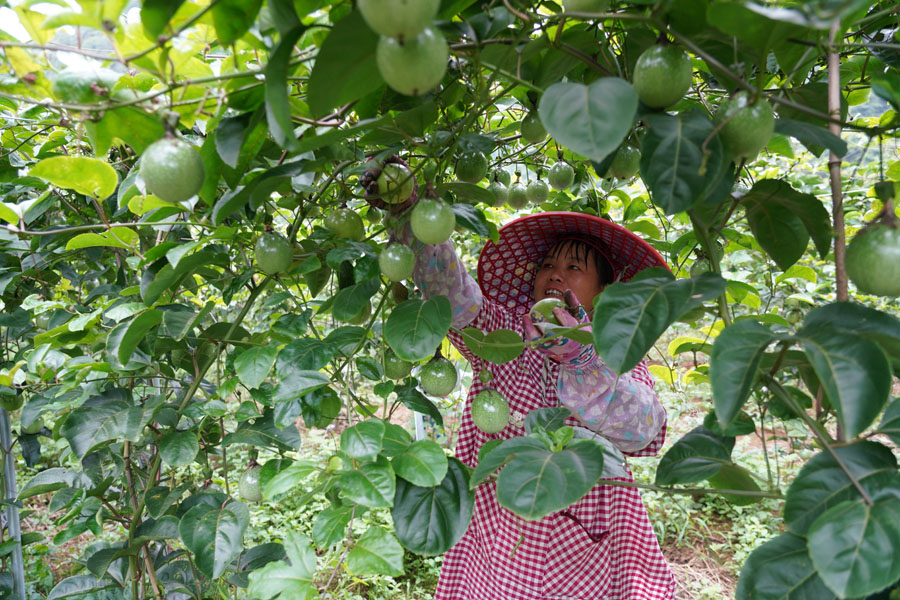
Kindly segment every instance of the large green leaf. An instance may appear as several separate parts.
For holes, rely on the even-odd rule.
[[[424,301],[420,300],[407,300],[396,307],[388,318],[384,325],[384,336],[389,345],[401,359],[416,362],[431,357],[449,330],[452,320],[452,313],[449,300],[442,295]]]
[[[355,506],[328,506],[319,513],[316,518],[313,527],[313,538],[317,547],[324,550],[343,540],[345,530],[353,515]]]
[[[66,250],[73,250],[96,247],[112,247],[133,250],[139,246],[139,236],[133,229],[126,227],[113,227],[106,231],[99,233],[86,233],[77,235],[71,238],[66,244]]]
[[[888,447],[867,441],[845,446],[832,447],[833,453],[824,451],[816,455],[803,466],[788,490],[784,507],[784,520],[789,530],[800,535],[805,535],[811,525],[823,512],[844,501],[858,499],[860,495],[847,473],[871,496],[885,487],[896,488],[900,479],[897,469],[897,461]]]
[[[423,487],[398,479],[392,514],[397,536],[404,547],[417,554],[430,555],[442,554],[456,543],[465,532],[471,519],[474,506],[474,493],[469,488],[469,477],[467,468],[457,458],[450,458],[446,475],[437,486]]]
[[[117,391],[90,398],[81,406],[73,410],[62,425],[60,432],[67,440],[72,450],[78,458],[82,458],[90,451],[103,444],[120,440],[138,441],[152,413],[141,406],[134,403],[128,394]]]
[[[547,88],[541,97],[538,108],[540,119],[549,134],[561,145],[576,153],[595,161],[600,161],[617,149],[632,127],[638,104],[637,94],[627,81],[613,77],[599,78],[589,85],[563,82],[556,83]]]
[[[784,533],[756,548],[743,565],[735,596],[736,600],[836,600],[836,596],[831,592],[818,575],[809,556],[805,538],[791,533]]]
[[[210,7],[219,43],[226,45],[237,41],[253,25],[262,4],[262,0],[220,0]]]
[[[80,156],[56,156],[39,161],[31,169],[28,175],[42,179],[60,188],[70,189],[98,200],[103,200],[113,194],[118,184],[118,175],[111,165],[99,159]]]
[[[164,33],[169,22],[185,0],[144,0],[140,12],[140,21],[148,38],[154,40]]]
[[[234,365],[237,376],[244,385],[251,389],[258,388],[267,377],[275,362],[278,351],[277,347],[270,345],[248,348],[235,358]]]
[[[379,456],[377,461],[363,464],[356,470],[341,472],[340,477],[341,490],[348,499],[357,504],[372,507],[389,507],[393,505],[396,483],[396,478],[390,463],[386,458]]]
[[[227,445],[235,443],[245,444],[282,451],[299,450],[301,441],[298,430],[293,425],[280,430],[274,423],[274,410],[267,407],[263,417],[241,423],[234,432],[230,433],[223,438],[222,444]]]
[[[99,580],[92,575],[75,575],[63,579],[56,584],[47,596],[47,600],[62,600],[71,598],[97,600],[113,600],[117,598],[121,598],[121,594],[116,593],[119,589],[117,584],[112,579],[105,579]]]
[[[127,364],[140,342],[145,339],[149,332],[162,322],[163,312],[155,309],[149,309],[136,315],[129,321],[122,335],[115,338],[110,338],[111,343],[107,343],[107,351],[115,354],[120,364]]]
[[[641,165],[641,176],[650,190],[652,201],[668,215],[687,210],[705,199],[727,173],[727,166],[719,137],[713,134],[714,126],[710,118],[698,110],[676,115],[654,114],[645,116],[648,129],[642,140]]]
[[[823,326],[815,329],[803,328],[798,334],[808,357],[826,395],[834,406],[846,440],[852,439],[867,428],[878,416],[889,398],[892,382],[890,365],[885,353],[878,344],[863,337],[834,330]]]
[[[792,119],[777,119],[775,125],[775,132],[795,138],[804,144],[807,148],[816,147],[826,148],[839,157],[846,155],[848,149],[847,143],[824,127]]]
[[[900,485],[892,493],[876,500],[870,505],[861,500],[845,501],[831,508],[818,517],[810,527],[808,534],[808,549],[814,565],[824,582],[841,598],[860,598],[876,592],[897,581],[900,576],[900,561],[895,560],[900,547]]]
[[[717,435],[703,427],[699,426],[689,432],[675,443],[660,460],[657,470],[655,484],[660,485],[667,485],[693,483],[703,481],[715,475],[725,465],[731,464],[731,450],[733,446],[733,440]]]
[[[379,575],[398,576],[403,574],[403,548],[395,536],[378,525],[372,525],[364,534],[357,539],[347,556],[347,567],[350,572],[359,575]]]
[[[98,122],[87,118],[83,123],[96,156],[106,156],[113,144],[118,140],[129,146],[138,154],[143,154],[144,150],[165,135],[165,130],[162,122],[156,114],[134,106],[125,106],[104,112]]]
[[[250,572],[248,592],[249,597],[267,600],[278,597],[284,600],[304,600],[318,596],[314,579],[316,568],[316,555],[308,539],[300,533],[292,531],[287,534],[285,542],[285,550],[290,564],[283,561],[270,562],[261,568]]]
[[[378,278],[374,278],[341,289],[334,298],[332,309],[332,313],[337,320],[344,322],[350,321],[364,310],[366,305],[370,303],[372,298],[382,285]]]
[[[84,473],[61,467],[53,467],[39,472],[24,484],[17,497],[20,501],[37,495],[53,492],[66,487],[81,489],[86,489],[92,486],[90,478]]]
[[[332,345],[315,338],[300,338],[285,345],[278,354],[276,365],[276,371],[279,377],[286,377],[293,369],[306,370],[318,370],[324,368],[335,355],[335,349]]]
[[[397,399],[410,409],[429,416],[439,425],[443,426],[443,416],[438,408],[433,401],[420,392],[415,383],[407,383],[395,387],[394,390],[397,394]]]
[[[464,329],[460,335],[467,348],[477,356],[495,364],[502,364],[515,359],[524,351],[525,346],[521,334],[513,330],[503,329],[492,330],[486,334],[477,328],[470,327]]]
[[[375,61],[375,50],[379,36],[366,25],[359,12],[353,11],[334,25],[319,50],[309,81],[307,91],[310,108],[315,116],[323,116],[331,109],[356,100],[383,85],[383,81],[378,71]]]
[[[616,373],[623,373],[631,369],[641,361],[668,326],[689,310],[722,293],[725,288],[725,280],[713,273],[707,273],[697,278],[675,280],[670,274],[660,269],[647,269],[628,282],[612,284],[605,289],[595,304],[593,323],[594,342],[597,352]]]
[[[536,520],[573,504],[586,494],[599,480],[603,472],[604,451],[602,446],[591,440],[580,439],[570,442],[563,450],[556,452],[549,451],[541,440],[529,437],[517,438],[514,453],[500,472],[497,481],[497,497],[500,505],[526,520]],[[492,451],[488,456],[496,452],[506,454],[502,444]]]
[[[310,161],[300,159],[285,163],[272,168],[261,174],[245,185],[224,194],[216,201],[212,211],[212,220],[215,225],[221,225],[228,218],[249,203],[258,203],[269,197],[272,192],[290,182],[291,178],[295,177],[314,168]]]
[[[882,433],[888,436],[895,445],[900,445],[900,398],[894,398],[885,411],[882,421],[878,428],[878,432]]]
[[[382,448],[385,426],[383,421],[372,418],[345,429],[341,433],[341,450],[351,456],[360,460],[375,460]]]
[[[312,391],[330,384],[330,378],[325,374],[321,372],[312,370],[305,370],[297,368],[285,368],[279,373],[280,381],[277,386],[272,398],[276,403],[288,402],[296,399]]]
[[[187,511],[179,523],[179,532],[185,545],[194,555],[197,568],[209,577],[216,578],[222,575],[229,564],[243,549],[242,536],[249,522],[249,510],[244,502],[230,501],[222,506],[211,506],[207,504],[199,504]]]
[[[756,378],[760,361],[766,349],[778,336],[765,326],[752,320],[742,320],[725,328],[716,339],[710,357],[710,376],[716,412],[720,426],[725,429],[739,413],[741,408],[749,396]]]
[[[312,474],[318,471],[318,466],[309,461],[299,461],[288,465],[280,470],[269,478],[268,476],[264,482],[261,471],[260,478],[264,499],[275,499],[282,495],[295,491],[299,484]],[[290,461],[282,460],[279,466],[284,465]]]
[[[158,444],[160,455],[165,463],[171,466],[186,466],[191,464],[196,456],[200,449],[199,441],[197,435],[192,431],[175,431],[169,432],[160,437]]]
[[[436,442],[429,440],[419,440],[406,447],[403,452],[393,458],[391,462],[394,470],[398,476],[415,485],[426,487],[439,485],[447,473],[448,465],[447,456]]]
[[[742,199],[750,226],[758,242],[782,270],[788,270],[805,252],[811,235],[820,254],[824,258],[830,250],[832,237],[829,214],[820,200],[811,194],[802,193],[795,190],[784,180],[766,179],[756,183]]]
[[[808,312],[803,320],[801,333],[806,330],[814,331],[824,327],[861,336],[876,342],[883,348],[892,361],[894,373],[900,375],[900,319],[885,312],[853,302],[838,302],[815,307]]]
[[[286,150],[297,150],[297,140],[294,132],[288,88],[288,77],[292,69],[291,63],[294,45],[306,29],[302,25],[297,25],[287,32],[283,32],[282,37],[270,55],[268,63],[265,68],[265,100],[267,120],[270,132],[277,143]]]
[[[769,51],[776,47],[789,38],[802,38],[805,28],[799,25],[787,22],[773,20],[740,4],[725,2],[713,2],[708,4],[707,13],[707,21],[720,30],[757,50],[759,57],[765,57]]]

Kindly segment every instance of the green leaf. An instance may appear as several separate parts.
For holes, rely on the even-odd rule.
[[[150,331],[162,322],[163,312],[155,309],[150,309],[137,314],[128,322],[122,335],[114,340],[110,338],[111,343],[107,343],[107,352],[114,353],[121,364],[127,364],[141,341],[145,339]]]
[[[896,582],[900,575],[900,561],[896,560],[896,552],[900,545],[900,499],[895,495],[887,495],[869,505],[860,500],[846,501],[831,508],[817,518],[810,528],[808,534],[808,549],[814,565],[824,582],[841,598],[859,598],[868,596]]]
[[[882,421],[878,428],[878,432],[888,436],[895,445],[900,445],[900,398],[894,398],[885,411]]]
[[[814,456],[805,464],[789,487],[784,506],[784,521],[790,531],[804,536],[814,521],[828,509],[844,501],[859,499],[860,494],[848,475],[848,472],[872,498],[878,491],[887,487],[896,488],[900,483],[900,476],[897,472],[897,461],[889,448],[874,442],[864,441],[845,446],[832,446],[833,455],[825,450]]]
[[[830,304],[818,306],[809,311],[803,321],[801,332],[807,330],[813,331],[825,327],[845,333],[861,336],[879,344],[892,361],[894,373],[900,375],[900,319],[882,311],[853,302],[837,302]]]
[[[708,479],[709,485],[715,489],[759,492],[760,488],[754,479],[743,469],[733,464],[724,464],[717,473]],[[723,494],[723,496],[730,504],[738,506],[743,506],[755,503],[760,501],[761,497],[748,496],[732,494]]]
[[[313,169],[312,162],[305,160],[295,160],[272,168],[259,175],[243,187],[239,187],[232,192],[223,194],[216,202],[213,208],[212,215],[213,224],[220,225],[229,217],[249,203],[258,203],[267,198],[282,185],[289,183],[292,178]]]
[[[286,150],[298,151],[291,113],[291,108],[288,90],[288,77],[292,68],[290,64],[292,57],[294,45],[300,38],[306,28],[298,25],[289,31],[283,33],[280,40],[270,55],[269,61],[265,68],[265,100],[267,120],[270,132],[278,145]]]
[[[375,460],[381,451],[385,429],[385,423],[378,419],[369,419],[341,431],[341,450],[354,458],[361,460]]]
[[[456,458],[450,458],[446,474],[438,486],[432,487],[421,487],[401,479],[397,481],[397,488],[392,513],[396,534],[403,546],[413,552],[424,555],[435,555],[442,554],[456,543],[465,532],[470,522],[474,506],[474,493],[469,488],[468,468]]]
[[[444,198],[447,193],[452,193],[460,201],[469,204],[460,204],[460,206],[465,206],[474,210],[468,210],[463,216],[473,216],[477,209],[470,205],[480,202],[492,207],[494,200],[493,194],[486,189],[474,184],[456,181],[452,181],[443,183],[435,189],[435,193],[439,196]],[[454,210],[459,220],[462,216]]]
[[[450,206],[455,215],[457,220],[457,224],[462,226],[476,234],[484,238],[490,238],[496,243],[499,239],[499,233],[496,225],[487,219],[482,211],[475,207],[467,204],[454,203]],[[483,189],[477,186],[471,186],[480,190]],[[478,201],[487,203],[483,198]],[[462,183],[458,185],[472,185]],[[490,202],[493,203],[493,197]]]
[[[386,427],[383,442],[383,446],[381,454],[387,457],[393,457],[403,452],[412,442],[412,438],[408,432],[400,425],[390,423],[386,423]]]
[[[661,459],[657,468],[655,485],[667,485],[693,483],[703,481],[713,476],[726,464],[731,464],[731,448],[724,437],[716,435],[699,425],[693,429],[674,444]]]
[[[743,565],[735,596],[736,600],[836,600],[836,596],[828,589],[817,573],[809,556],[805,538],[791,533],[784,533],[770,540],[755,549]]]
[[[541,122],[552,137],[561,145],[576,153],[595,161],[600,161],[617,149],[632,127],[638,104],[637,94],[627,81],[612,76],[598,79],[589,85],[560,82],[552,85],[542,94],[538,108]]]
[[[380,289],[381,283],[380,279],[374,278],[357,284],[351,285],[340,290],[334,298],[332,312],[335,318],[339,321],[346,322],[351,320],[359,314],[371,300],[375,293]]]
[[[156,114],[134,106],[125,106],[103,112],[99,122],[88,119],[82,121],[96,156],[106,156],[112,146],[117,140],[131,147],[137,154],[141,154],[154,142],[162,138],[165,134],[165,130],[161,120]]]
[[[86,489],[92,487],[92,482],[86,474],[61,467],[52,467],[38,473],[25,484],[17,496],[20,501],[37,495],[53,492],[66,487],[80,489]]]
[[[186,466],[192,464],[200,449],[199,441],[197,435],[191,431],[172,431],[161,436],[158,442],[159,451],[162,459],[167,465],[174,466]]]
[[[184,483],[172,489],[165,486],[157,486],[149,489],[146,494],[146,506],[149,515],[154,518],[159,518],[176,502],[180,499],[183,494],[191,487],[191,483]]]
[[[383,85],[375,60],[375,50],[379,36],[366,25],[358,11],[354,11],[336,23],[320,47],[309,81],[307,91],[310,108],[314,116],[323,117],[333,108],[355,101]]]
[[[77,156],[55,156],[40,161],[30,169],[29,175],[46,181],[60,188],[70,189],[98,200],[103,200],[113,194],[118,184],[118,175],[111,165],[104,161],[93,158]]]
[[[486,335],[476,327],[464,328],[460,335],[467,348],[477,356],[495,364],[502,364],[515,359],[524,351],[525,346],[521,334],[513,330],[503,329],[492,330]]]
[[[407,446],[403,452],[393,458],[391,462],[396,475],[415,485],[426,487],[436,486],[444,479],[448,468],[447,456],[436,442],[429,440],[419,440]]]
[[[357,504],[370,507],[389,507],[393,505],[396,483],[395,475],[391,466],[386,458],[379,456],[375,462],[365,463],[355,470],[341,472],[339,479],[342,491],[346,498]]]
[[[261,7],[262,0],[220,0],[210,7],[219,43],[226,46],[236,41],[247,32],[254,23]]]
[[[647,269],[629,282],[612,284],[605,289],[595,304],[593,323],[594,342],[597,352],[616,373],[624,373],[638,364],[650,350],[659,337],[675,320],[688,311],[721,294],[725,288],[726,281],[714,273],[706,273],[697,278],[675,280],[669,273],[661,269]]]
[[[710,355],[710,376],[716,412],[719,424],[723,429],[728,427],[740,411],[750,394],[758,373],[759,364],[768,346],[778,338],[770,329],[752,320],[742,320],[725,328],[716,339]]]
[[[250,421],[241,422],[235,431],[225,436],[222,441],[223,446],[236,443],[246,444],[264,448],[269,448],[280,451],[299,450],[301,442],[300,434],[295,427],[287,427],[280,430],[274,423],[274,409],[266,407],[263,417]]]
[[[289,342],[278,354],[276,365],[276,373],[282,378],[295,369],[316,371],[325,367],[335,356],[335,350],[333,346],[315,338],[302,338]]]
[[[269,345],[253,347],[244,351],[234,359],[234,365],[237,376],[244,385],[251,389],[258,388],[266,378],[274,365],[278,351],[276,347]]]
[[[497,481],[497,495],[499,504],[525,520],[536,520],[567,507],[582,498],[599,480],[603,472],[604,449],[601,445],[589,439],[579,439],[568,444],[565,449],[558,452],[550,452],[541,441],[533,438],[519,438],[526,440],[500,472]]]
[[[863,337],[822,326],[815,329],[805,327],[797,334],[827,396],[835,408],[845,440],[850,440],[866,429],[878,416],[889,398],[892,382],[890,365],[886,355],[879,345]]]
[[[140,12],[140,21],[148,38],[154,40],[164,33],[169,22],[185,0],[144,0]]]
[[[791,37],[802,39],[806,28],[795,24],[771,19],[740,4],[719,2],[709,4],[707,11],[707,20],[717,28],[730,36],[734,36],[742,42],[751,46],[758,51],[758,56],[763,57],[772,49]]]
[[[713,134],[714,126],[708,116],[696,109],[679,115],[653,114],[644,116],[648,129],[641,142],[641,176],[650,191],[653,202],[668,215],[684,211],[701,202],[712,192],[727,173],[727,166],[720,139]]]
[[[71,412],[61,427],[60,432],[67,440],[77,458],[83,458],[88,452],[105,443],[120,440],[138,441],[145,425],[150,419],[151,411],[133,403],[129,395],[118,390],[90,398],[82,405]]]
[[[775,123],[775,132],[793,137],[804,144],[807,148],[814,147],[825,147],[839,157],[845,156],[848,148],[846,142],[825,128],[801,121],[790,119],[777,119]]]
[[[264,483],[262,487],[263,495],[265,499],[273,499],[297,489],[299,483],[320,469],[310,461],[299,461],[293,463],[286,467],[281,469]],[[289,461],[283,461],[283,464]]]
[[[274,394],[272,398],[276,403],[288,402],[296,399],[312,391],[330,384],[330,378],[325,374],[318,371],[295,369],[283,369],[279,375],[281,380],[276,387]]]
[[[757,182],[742,199],[750,226],[758,242],[782,270],[788,270],[805,252],[811,234],[820,255],[823,259],[830,251],[832,236],[829,214],[821,202],[815,196],[798,192],[787,183],[780,180],[767,179]]]
[[[291,564],[282,561],[270,562],[261,568],[250,572],[249,576],[248,597],[268,600],[278,597],[284,600],[305,600],[318,596],[314,579],[316,568],[316,555],[308,539],[301,534],[293,531],[288,533],[285,542],[285,549]]]
[[[347,567],[350,572],[357,575],[378,575],[399,576],[403,574],[403,548],[395,536],[377,525],[372,525],[356,542],[348,554],[347,559]]]
[[[409,383],[400,386],[396,386],[394,390],[397,394],[397,399],[410,409],[430,416],[439,425],[443,426],[443,417],[440,411],[433,402],[421,393],[413,383]]]
[[[329,506],[320,512],[316,517],[313,527],[312,535],[316,545],[319,549],[326,550],[344,539],[344,533],[354,512],[354,507],[348,506]]]
[[[69,240],[66,245],[66,250],[74,250],[95,247],[113,247],[127,249],[136,249],[139,244],[139,236],[134,230],[126,227],[114,227],[107,231],[100,233],[88,233],[76,235]]]
[[[242,537],[249,522],[249,514],[246,503],[231,501],[220,507],[203,504],[196,505],[186,512],[179,523],[179,532],[185,545],[194,555],[197,568],[207,576],[213,578],[221,577],[229,563],[243,550]]]
[[[82,599],[111,600],[119,596],[110,590],[118,589],[118,585],[110,579],[99,580],[92,575],[77,575],[63,579],[56,584],[47,596],[47,600],[60,600],[72,598]]]
[[[397,306],[384,324],[384,336],[389,345],[400,358],[414,362],[430,358],[449,330],[452,320],[452,313],[449,300],[442,295],[424,301],[420,300],[407,300]]]

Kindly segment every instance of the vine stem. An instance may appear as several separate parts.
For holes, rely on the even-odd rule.
[[[849,300],[848,287],[848,281],[845,264],[846,239],[842,193],[841,174],[841,159],[831,150],[828,161],[832,199],[832,215],[835,239],[834,245],[836,276],[836,300],[845,301]],[[829,124],[830,132],[839,138],[841,134],[840,115],[840,105],[841,95],[839,75],[840,57],[834,47],[835,40],[840,24],[840,20],[836,20],[832,23],[829,35],[829,47],[827,57],[828,85],[828,104],[829,116],[833,119]]]
[[[797,414],[800,416],[818,439],[823,447],[832,457],[859,493],[865,503],[869,506],[873,506],[873,501],[856,477],[837,454],[832,445],[833,441],[821,425],[810,417],[806,412],[783,387],[779,382],[772,377],[767,375],[765,380],[770,389]]]

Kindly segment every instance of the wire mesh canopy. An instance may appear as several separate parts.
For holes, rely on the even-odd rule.
[[[600,240],[614,272],[615,281],[626,281],[643,269],[657,266],[669,269],[660,254],[649,244],[628,229],[604,219],[586,214],[570,212],[545,212],[521,217],[500,228],[498,242],[488,241],[480,253],[478,265],[478,282],[485,297],[509,309],[520,313],[529,310],[533,302],[533,283],[538,263],[558,240],[574,236],[587,236]]]

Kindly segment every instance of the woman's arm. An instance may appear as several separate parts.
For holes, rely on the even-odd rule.
[[[666,414],[651,384],[639,375],[640,365],[630,372],[618,376],[598,356],[593,361],[581,366],[562,364],[557,382],[557,393],[561,403],[572,411],[573,415],[587,427],[608,439],[623,452],[634,453],[645,448],[658,437],[666,423]]]
[[[426,245],[415,240],[407,224],[396,232],[397,241],[409,245],[417,255],[412,277],[418,287],[426,298],[442,295],[447,297],[451,304],[453,315],[452,327],[463,328],[471,324],[482,309],[483,300],[481,291],[477,283],[468,273],[457,255],[450,240],[436,245]]]

